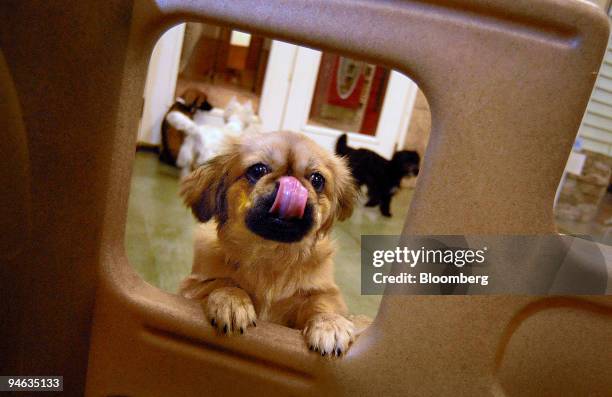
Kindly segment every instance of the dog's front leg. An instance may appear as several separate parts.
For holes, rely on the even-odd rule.
[[[256,313],[250,296],[230,278],[216,278],[197,280],[198,275],[193,275],[184,281],[181,290],[182,295],[188,298],[201,300],[205,313],[210,324],[223,334],[227,334],[238,333],[243,334],[248,327],[252,326],[256,326]]]
[[[355,336],[355,328],[353,323],[340,313],[345,311],[345,306],[339,291],[332,291],[334,292],[322,293],[310,296],[307,300],[301,307],[298,313],[298,327],[303,328],[303,334],[310,349],[319,352],[322,356],[329,355],[340,356],[348,350],[350,344],[354,341]]]
[[[251,298],[242,288],[236,287],[222,287],[212,291],[205,300],[203,304],[208,318],[212,326],[217,328],[217,330],[226,334],[238,333],[243,334],[248,327],[252,326],[256,326],[256,313]]]

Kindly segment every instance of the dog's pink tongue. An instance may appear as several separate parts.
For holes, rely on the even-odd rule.
[[[297,178],[290,176],[282,176],[279,181],[279,188],[275,198],[275,200],[270,210],[270,213],[278,213],[280,217],[284,219],[291,218],[301,218],[303,217],[308,195],[308,191],[300,182]]]

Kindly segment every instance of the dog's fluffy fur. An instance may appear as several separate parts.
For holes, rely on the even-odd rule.
[[[260,319],[302,330],[309,347],[323,355],[339,355],[346,351],[354,336],[354,324],[345,317],[346,307],[334,277],[332,256],[335,250],[328,235],[335,220],[350,217],[356,196],[355,185],[343,160],[327,152],[303,135],[287,132],[255,133],[231,139],[221,153],[183,179],[181,195],[198,220],[203,223],[196,232],[195,254],[192,274],[183,281],[180,291],[184,297],[202,300],[205,312],[211,324],[224,334],[243,333]],[[269,213],[272,198],[276,193],[279,177],[290,175],[298,179],[308,191],[306,210],[303,219],[283,220]],[[257,163],[265,164],[270,171],[256,182],[247,177],[248,168]],[[325,185],[319,192],[310,184],[310,177],[316,171],[325,177]]]
[[[353,176],[358,186],[366,185],[368,190],[368,201],[365,206],[380,206],[381,213],[385,216],[390,217],[390,204],[392,197],[400,186],[401,181],[405,176],[418,175],[420,158],[417,152],[404,150],[396,152],[390,161],[368,149],[355,149],[347,146],[347,135],[343,134],[336,143],[336,153],[341,156],[346,157]]]
[[[254,112],[250,100],[241,105],[234,96],[224,110],[224,120],[225,124],[222,128],[207,124],[200,125],[183,113],[175,111],[167,114],[166,121],[178,130],[183,132],[185,137],[176,160],[176,164],[181,170],[181,176],[185,176],[198,166],[219,153],[223,139],[228,136],[238,137],[243,133],[253,132],[258,130],[257,117]]]
[[[208,102],[206,94],[196,89],[191,88],[182,93],[168,111],[164,117],[161,128],[161,134],[162,142],[159,160],[172,166],[176,165],[177,156],[184,137],[184,130],[189,124],[198,110],[205,111],[211,111],[212,105]]]

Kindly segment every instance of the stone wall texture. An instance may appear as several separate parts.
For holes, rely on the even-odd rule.
[[[584,222],[590,222],[596,217],[601,201],[605,194],[610,183],[612,171],[612,158],[604,155],[586,150],[581,151],[587,156],[581,175],[568,174],[565,182],[562,188],[556,207],[556,214],[558,218],[565,220]]]

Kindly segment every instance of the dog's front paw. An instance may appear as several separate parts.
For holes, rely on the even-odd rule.
[[[321,313],[313,316],[306,324],[303,331],[307,343],[310,349],[319,352],[322,356],[329,355],[339,356],[346,352],[350,344],[354,339],[354,327],[353,323],[341,315],[334,313]]]
[[[238,333],[243,334],[249,326],[256,326],[256,313],[250,297],[245,291],[240,288],[234,287],[225,287],[216,289],[209,295],[205,307],[206,315],[212,326],[217,328],[218,331],[225,334]]]

